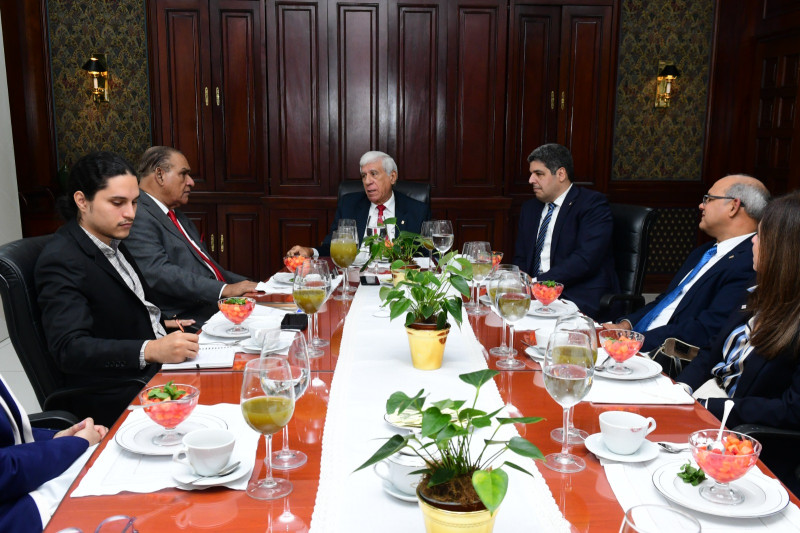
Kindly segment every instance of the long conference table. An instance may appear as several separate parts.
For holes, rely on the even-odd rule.
[[[45,530],[55,532],[67,527],[77,527],[91,532],[101,520],[110,515],[123,514],[136,517],[135,527],[141,532],[170,530],[273,531],[306,531],[311,523],[320,474],[321,445],[329,392],[338,359],[343,328],[350,304],[330,299],[319,314],[320,336],[331,340],[323,356],[312,360],[312,383],[302,398],[297,401],[295,413],[289,426],[291,446],[309,457],[305,466],[289,471],[275,471],[275,475],[290,480],[295,488],[287,498],[266,502],[250,498],[242,491],[219,488],[189,491],[174,488],[146,494],[124,492],[113,496],[69,497],[72,492],[114,435],[130,412],[123,414],[82,470]],[[582,445],[575,445],[571,451],[585,458],[587,469],[575,474],[559,474],[541,465],[540,470],[562,514],[571,523],[573,531],[618,532],[624,514],[608,483],[602,464]],[[544,454],[560,451],[561,445],[550,438],[550,431],[562,424],[562,408],[550,398],[544,387],[540,365],[524,355],[525,347],[517,337],[515,346],[527,368],[515,371],[503,371],[495,379],[503,399],[519,411],[519,416],[540,416],[547,419],[537,424],[518,427],[520,434],[538,446]],[[172,380],[197,386],[201,389],[200,404],[238,403],[244,364],[258,355],[238,353],[232,369],[183,372],[161,372],[152,379],[152,386]],[[697,402],[692,405],[626,405],[622,408],[658,420],[657,429],[649,436],[649,440],[682,441],[693,431],[717,426],[720,422]],[[478,339],[487,349],[500,343],[499,318],[491,314],[468,319]],[[582,402],[574,408],[574,424],[592,434],[599,432],[598,415],[614,406]],[[291,295],[263,295],[257,297],[260,303],[279,307],[291,305]],[[259,445],[253,479],[263,476],[264,445]],[[273,439],[273,450],[282,445],[279,432]],[[487,361],[490,368],[495,368],[496,358],[490,356]],[[386,327],[403,327],[400,318]],[[791,503],[800,504],[799,500],[790,492]],[[759,462],[759,467],[769,474],[767,467]]]

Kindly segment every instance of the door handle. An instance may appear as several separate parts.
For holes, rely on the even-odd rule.
[[[555,92],[553,91],[551,91],[550,96],[550,106],[551,110],[554,110],[555,108]]]
[[[561,96],[560,107],[561,105],[561,110],[564,110],[565,108],[565,91],[562,91]]]
[[[209,104],[209,91],[208,87],[205,87],[204,93],[205,97],[205,105],[208,106]]]
[[[216,105],[219,106],[220,104],[220,91],[219,87],[216,87]]]
[[[210,248],[211,252],[214,252],[215,250],[215,235],[213,234],[211,234],[210,239]]]
[[[220,236],[220,253],[224,253],[224,236],[222,233]]]

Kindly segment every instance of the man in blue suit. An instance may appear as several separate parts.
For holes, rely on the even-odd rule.
[[[531,175],[529,180],[536,198],[528,201],[522,207],[513,263],[534,278],[561,282],[564,286],[564,297],[572,301],[586,314],[595,317],[602,294],[617,292],[619,285],[614,268],[611,243],[613,223],[609,205],[604,195],[594,191],[574,186],[571,181],[574,170],[572,156],[566,147],[556,144],[546,144],[535,149],[528,158]]]
[[[295,245],[286,254],[291,256],[298,255],[308,257],[329,256],[333,228],[337,228],[339,219],[355,219],[359,241],[363,240],[367,227],[375,226],[386,219],[393,218],[397,219],[397,231],[420,232],[423,221],[431,219],[429,206],[392,189],[398,177],[397,165],[390,155],[378,151],[369,151],[362,156],[359,163],[364,192],[348,194],[342,197],[336,211],[332,229],[317,248]]]
[[[754,282],[753,258],[750,240],[756,231],[760,219],[769,200],[769,193],[762,183],[756,179],[746,175],[731,175],[718,180],[704,197],[699,206],[701,213],[700,229],[716,240],[699,247],[692,252],[671,282],[666,292],[641,309],[613,324],[604,324],[609,328],[632,329],[645,334],[643,350],[647,351],[659,347],[667,338],[674,337],[698,347],[707,347],[711,339],[717,334],[727,318],[737,307],[742,295]]]

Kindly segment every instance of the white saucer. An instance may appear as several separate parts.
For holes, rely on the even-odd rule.
[[[258,342],[251,338],[248,338],[241,341],[238,345],[240,351],[248,353],[261,353],[261,348]],[[280,339],[276,346],[269,350],[267,354],[279,353],[287,349],[291,343],[291,340]]]
[[[697,486],[692,486],[676,476],[685,460],[665,464],[654,472],[652,478],[653,484],[660,493],[671,501],[689,509],[715,516],[735,518],[755,518],[771,515],[781,511],[789,502],[788,494],[778,481],[765,476],[755,467],[742,478],[729,484],[743,493],[745,499],[741,504],[735,505],[718,504],[707,500],[700,495],[699,491],[702,486],[713,484],[713,480],[707,479]]]
[[[660,364],[646,357],[640,356],[635,356],[625,361],[625,365],[632,369],[633,373],[622,375],[613,374],[607,371],[595,371],[595,377],[613,380],[619,380],[626,381],[647,379],[661,374],[663,370]],[[612,360],[608,360],[608,365],[612,364]]]
[[[658,457],[660,448],[655,443],[646,439],[635,453],[628,455],[623,455],[610,451],[606,446],[602,438],[602,433],[597,433],[591,435],[585,439],[584,443],[587,449],[599,458],[620,462],[631,463],[648,461]]]
[[[119,446],[134,453],[145,455],[170,456],[180,448],[180,442],[172,446],[160,446],[153,443],[152,439],[166,430],[148,418],[144,418],[132,423],[125,423],[115,435],[114,439]],[[187,420],[177,426],[176,430],[184,434],[201,428],[216,428],[227,429],[228,425],[224,420],[216,416],[208,414],[193,412]]]
[[[272,278],[277,284],[288,285],[293,285],[294,279],[294,273],[290,272],[279,272],[274,274]]]
[[[203,332],[214,337],[217,337],[225,339],[232,339],[250,337],[250,332],[248,329],[240,333],[234,334],[228,333],[227,330],[233,328],[234,324],[228,320],[221,321],[207,322],[201,327]],[[241,324],[247,328],[247,319]]]
[[[198,487],[208,487],[222,485],[239,479],[248,473],[248,469],[242,464],[229,474],[219,477],[214,476],[197,479],[199,477],[189,465],[179,463],[175,463],[175,469],[172,473],[172,477],[181,484]]]
[[[525,349],[525,353],[531,357],[535,361],[539,362],[543,362],[545,357],[545,349],[540,348],[537,346],[530,346]]]
[[[576,304],[568,300],[559,299],[551,303],[548,307],[554,311],[553,313],[542,313],[535,310],[543,306],[542,304],[534,299],[532,299],[528,314],[529,315],[541,318],[557,318],[561,316],[566,316],[577,313],[579,310]]]
[[[410,495],[400,491],[392,484],[388,481],[382,479],[383,489],[384,491],[395,498],[407,502],[414,503],[418,503],[416,495]]]

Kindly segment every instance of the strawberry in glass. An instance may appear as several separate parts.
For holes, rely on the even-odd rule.
[[[533,297],[543,305],[534,311],[541,314],[553,314],[556,312],[548,306],[557,299],[558,299],[563,291],[563,284],[550,280],[545,281],[535,281],[532,287]]]
[[[155,445],[164,446],[172,446],[180,443],[185,433],[174,430],[178,425],[187,419],[197,405],[200,391],[194,386],[183,384],[175,384],[170,380],[166,385],[150,387],[139,393],[139,400],[149,418],[161,426],[165,428],[165,432],[155,436],[152,441]]]
[[[718,429],[697,431],[690,435],[689,440],[692,454],[699,467],[716,483],[712,485],[704,484],[700,490],[700,495],[710,501],[727,505],[736,505],[742,503],[747,496],[744,492],[728,484],[743,477],[757,462],[761,449],[761,444],[755,439],[743,434],[727,430],[722,431],[722,442],[724,450],[718,449],[712,446],[720,433]]]
[[[644,339],[644,335],[634,331],[618,329],[601,330],[598,335],[602,347],[615,362],[611,367],[605,369],[606,372],[618,375],[626,375],[632,373],[633,370],[623,363],[635,355],[641,349]]]
[[[222,314],[229,320],[236,325],[225,332],[232,335],[243,335],[248,333],[249,329],[241,325],[244,320],[248,318],[255,308],[255,302],[254,298],[240,297],[221,298],[218,302],[218,306]]]

